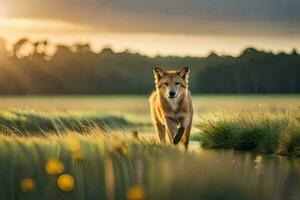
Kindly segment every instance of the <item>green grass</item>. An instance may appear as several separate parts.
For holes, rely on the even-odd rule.
[[[28,135],[48,133],[50,132],[54,133],[58,133],[70,130],[80,132],[86,132],[92,129],[98,128],[104,130],[127,128],[134,125],[123,117],[119,116],[115,116],[95,114],[80,114],[61,112],[43,112],[39,111],[14,109],[12,110],[0,110],[0,131],[9,134],[15,134]]]
[[[300,114],[299,110],[288,112],[266,112],[262,110],[261,111],[251,112],[220,113],[213,116],[207,117],[202,119],[201,123],[197,124],[200,130],[200,137],[201,143],[204,148],[227,149],[231,149],[243,151],[254,151],[264,153],[276,154],[294,156],[300,156]]]
[[[142,196],[146,199],[253,199],[259,197],[266,199],[272,199],[277,195],[268,190],[269,186],[275,185],[273,173],[265,172],[264,184],[258,193],[256,189],[257,179],[260,175],[255,167],[255,163],[251,162],[246,165],[243,160],[250,158],[237,159],[238,156],[218,156],[207,154],[200,156],[195,153],[185,153],[173,146],[158,144],[156,140],[148,140],[144,139],[134,140],[129,136],[120,136],[100,132],[84,135],[69,132],[61,136],[30,137],[18,136],[0,136],[0,170],[1,174],[0,185],[0,199],[50,199],[126,199],[128,195],[134,199]],[[75,184],[68,193],[57,186],[57,181],[61,174],[69,174],[74,180]],[[54,159],[59,161],[65,168],[52,175],[45,167],[47,162]],[[21,183],[27,179],[35,183],[33,188],[22,188]],[[240,177],[241,173],[246,173],[248,178]]]
[[[198,96],[194,98],[195,116],[191,139],[201,141],[204,148],[227,149],[218,151],[203,149],[196,145],[196,151],[185,153],[177,147],[161,144],[154,139],[155,134],[151,122],[147,97],[141,96],[115,96],[98,97],[6,97],[0,99],[0,199],[122,199],[144,196],[144,199],[281,199],[288,193],[294,196],[299,196],[300,179],[299,170],[299,160],[295,159],[289,160],[284,157],[257,154],[257,152],[285,155],[300,156],[299,109],[299,96],[284,97],[280,96],[241,96],[237,97],[227,96]],[[62,191],[57,184],[58,178],[65,173],[73,177],[75,185],[70,192]],[[65,166],[55,174],[49,174],[45,168],[48,162],[54,159]],[[34,185],[33,190],[24,189],[24,180],[31,180]],[[134,130],[138,130],[140,139],[134,139],[130,133]],[[251,151],[251,153],[230,150],[228,149]],[[222,110],[216,116],[210,113]]]

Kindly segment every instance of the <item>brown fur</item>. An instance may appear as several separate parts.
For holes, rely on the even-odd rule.
[[[188,147],[190,134],[192,124],[193,110],[190,92],[188,89],[189,68],[184,68],[178,71],[172,70],[164,71],[158,68],[154,68],[153,70],[155,78],[156,88],[151,95],[149,99],[152,119],[160,140],[162,142],[166,142],[166,133],[171,143],[178,144],[174,141],[179,141],[184,147],[187,151]],[[176,92],[175,98],[169,98],[170,91]]]

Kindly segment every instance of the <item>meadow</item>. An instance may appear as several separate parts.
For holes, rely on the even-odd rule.
[[[272,95],[270,96],[194,96],[193,101],[195,109],[194,123],[191,138],[190,152],[184,152],[177,147],[158,143],[151,123],[147,97],[143,96],[98,96],[80,97],[70,96],[48,97],[41,96],[31,97],[0,97],[0,170],[1,174],[0,185],[0,199],[146,199],[295,199],[299,198],[300,175],[299,170],[300,162],[298,158],[300,149],[299,116],[300,96],[294,95],[288,96]]]

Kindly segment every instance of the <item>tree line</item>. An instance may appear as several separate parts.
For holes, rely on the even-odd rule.
[[[206,57],[193,57],[163,56],[150,57],[127,51],[115,53],[111,48],[104,48],[98,53],[92,52],[89,44],[55,45],[55,51],[50,55],[48,51],[50,45],[48,41],[31,41],[25,38],[13,44],[10,50],[7,50],[4,39],[0,39],[0,94],[115,94],[149,94],[154,88],[152,68],[158,66],[164,68],[180,68],[186,66],[191,67],[190,88],[193,93],[225,93],[230,94],[253,93],[300,93],[300,56],[295,49],[290,53],[281,52],[276,54],[272,52],[260,51],[254,48],[245,48],[238,57],[228,56],[222,56],[212,53]]]

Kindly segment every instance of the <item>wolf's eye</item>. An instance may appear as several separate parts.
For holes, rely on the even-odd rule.
[[[176,82],[175,85],[179,85],[180,83],[181,82]]]
[[[168,86],[169,85],[166,81],[164,84],[164,85]]]

